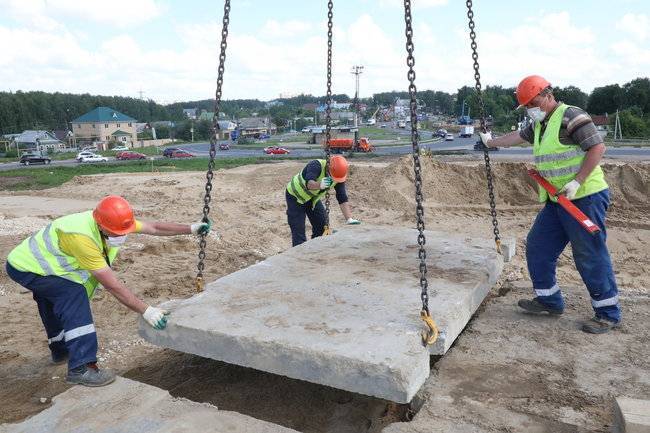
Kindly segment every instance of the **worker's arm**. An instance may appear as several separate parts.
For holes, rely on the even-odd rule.
[[[208,221],[207,223],[201,222],[194,223],[190,225],[185,224],[161,222],[141,222],[141,227],[138,233],[140,233],[158,236],[168,236],[188,234],[199,234],[208,233],[211,229],[212,222]]]
[[[486,139],[484,134],[480,132],[481,139],[486,146],[491,147],[509,147],[518,145],[522,144],[526,142],[521,136],[519,131],[514,131],[497,138]]]
[[[118,299],[118,301],[133,311],[143,315],[148,306],[148,305],[141,300],[119,280],[114,272],[110,267],[107,266],[97,270],[91,270],[90,272],[102,285],[106,290]]]
[[[580,170],[576,176],[575,180],[581,184],[583,184],[587,178],[599,163],[606,150],[605,144],[601,143],[588,148]]]

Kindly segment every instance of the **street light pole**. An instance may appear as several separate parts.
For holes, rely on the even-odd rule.
[[[355,77],[355,95],[353,104],[355,109],[354,124],[355,127],[358,127],[359,103],[358,96],[359,98],[359,77],[363,72],[364,66],[360,65],[354,65],[351,72]]]

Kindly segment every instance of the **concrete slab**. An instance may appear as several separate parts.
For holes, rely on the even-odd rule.
[[[171,397],[168,392],[149,385],[118,377],[114,383],[105,387],[95,388],[76,386],[53,398],[53,405],[34,416],[18,424],[0,424],[0,433],[87,433],[172,433],[217,432],[240,433],[258,432],[263,433],[296,433],[296,431],[233,412],[219,410],[214,406]]]
[[[172,310],[167,329],[159,332],[141,322],[140,333],[147,340],[156,345],[290,377],[402,403],[410,401],[429,375],[429,353],[421,346],[420,331],[424,328],[418,314],[421,308],[416,238],[418,233],[413,229],[361,226],[342,230],[331,236],[316,239],[208,284],[205,292],[188,299],[162,304]],[[427,232],[428,271],[431,313],[440,330],[440,338],[429,350],[434,354],[444,354],[465,326],[496,280],[503,266],[502,257],[496,253],[491,240],[476,240],[435,232]]]
[[[625,397],[616,397],[614,431],[617,433],[650,433],[650,400],[633,399]]]

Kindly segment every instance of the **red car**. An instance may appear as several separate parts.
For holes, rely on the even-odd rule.
[[[123,160],[144,159],[146,159],[146,155],[145,155],[141,153],[130,151],[123,151],[116,154],[116,159]]]
[[[186,151],[182,150],[177,150],[172,152],[170,157],[173,158],[187,158],[194,157],[194,155]]]
[[[282,147],[274,146],[270,146],[263,149],[263,151],[267,154],[287,154],[291,152],[287,149]]]

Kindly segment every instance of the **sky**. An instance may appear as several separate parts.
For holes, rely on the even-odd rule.
[[[111,0],[0,0],[0,91],[34,90],[142,97],[162,103],[207,99],[215,95],[223,0]],[[474,0],[474,8],[482,85],[513,87],[526,75],[541,74],[557,87],[574,85],[589,93],[594,87],[650,76],[650,3],[646,0],[556,0],[534,1]],[[323,0],[232,0],[223,93],[225,99],[255,98],[263,100],[298,94],[324,95],[326,90],[326,60],[327,2]],[[354,94],[353,65],[364,65],[360,81],[360,97],[383,91],[408,89],[402,0],[334,0],[333,93]],[[465,0],[413,0],[416,88],[454,92],[460,87],[474,82]]]

